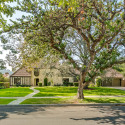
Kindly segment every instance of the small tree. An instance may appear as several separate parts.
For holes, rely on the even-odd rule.
[[[48,82],[48,79],[46,77],[44,80],[44,86],[47,86]]]

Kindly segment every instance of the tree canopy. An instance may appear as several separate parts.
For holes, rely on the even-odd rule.
[[[125,48],[124,44],[125,42],[123,37],[125,32],[125,24],[123,16],[124,16],[124,6],[123,1],[111,0],[112,1],[102,0],[82,0],[76,1],[74,0],[75,4],[75,9],[73,9],[71,4],[68,4],[70,0],[61,6],[61,1],[44,0],[21,0],[23,1],[18,1],[18,5],[15,9],[19,11],[25,12],[29,14],[28,16],[23,15],[21,18],[16,21],[11,21],[14,23],[11,25],[6,25],[1,32],[1,36],[5,39],[3,40],[9,41],[13,36],[18,34],[23,36],[24,41],[23,45],[24,45],[23,53],[23,58],[28,61],[30,61],[34,58],[37,62],[40,58],[46,57],[52,54],[57,54],[61,57],[69,61],[74,67],[74,68],[80,72],[79,87],[78,94],[79,92],[79,98],[83,98],[83,89],[85,85],[86,85],[93,79],[98,75],[105,69],[111,67],[116,64],[125,63],[125,57],[124,53],[122,53]],[[9,33],[9,39],[5,34]]]
[[[13,16],[11,15],[15,12],[14,11],[13,7],[12,7],[8,4],[17,0],[3,0],[1,1],[0,2],[0,27],[4,25],[5,25],[6,20],[3,18],[3,14],[4,15],[8,17],[9,16]]]
[[[7,16],[12,16],[13,12],[14,14],[14,9],[8,4],[17,0],[3,0],[1,1],[0,2],[0,28],[5,26],[6,22],[6,21],[3,17],[3,15],[9,17]],[[5,69],[6,67],[5,68],[5,63],[1,58],[0,63],[0,69]],[[1,54],[2,54],[1,50],[0,53]]]

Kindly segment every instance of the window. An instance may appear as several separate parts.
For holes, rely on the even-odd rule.
[[[63,78],[63,83],[69,83],[69,78]]]
[[[34,74],[35,76],[39,76],[39,68],[34,68]]]
[[[21,84],[21,78],[19,76],[18,78],[14,78],[14,84]]]

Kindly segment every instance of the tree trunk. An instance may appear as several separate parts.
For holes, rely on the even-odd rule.
[[[83,89],[83,85],[81,84],[84,84],[80,82],[79,85],[77,94],[77,98],[80,99],[84,99]]]

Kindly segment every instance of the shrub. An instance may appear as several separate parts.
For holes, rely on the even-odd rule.
[[[63,86],[73,86],[73,83],[71,82],[63,82]]]
[[[62,84],[57,84],[59,83],[55,84],[53,85],[55,86],[62,86]]]
[[[10,87],[10,83],[8,82],[0,82],[0,88],[9,88]]]
[[[68,86],[68,82],[63,82],[63,86]]]
[[[47,86],[50,86],[51,84],[51,82],[49,82],[48,81]]]
[[[8,78],[4,78],[4,82],[9,82],[11,80]]]
[[[21,84],[16,84],[16,87],[31,87],[31,85],[24,84],[20,85]]]
[[[4,85],[5,88],[10,88],[10,83],[9,82],[5,82]]]
[[[95,87],[95,85],[93,84],[89,84],[89,87]]]
[[[101,76],[100,78],[99,76],[96,80],[96,86],[99,87],[101,86],[102,82]]]
[[[38,85],[40,88],[42,85],[42,83],[39,82]]]
[[[69,81],[68,86],[73,86],[73,84],[74,83],[70,82]]]
[[[46,77],[44,80],[44,86],[47,86],[48,80]]]
[[[5,88],[4,85],[4,83],[2,82],[0,82],[0,89]]]
[[[74,85],[76,87],[80,84],[77,82],[75,82]]]

